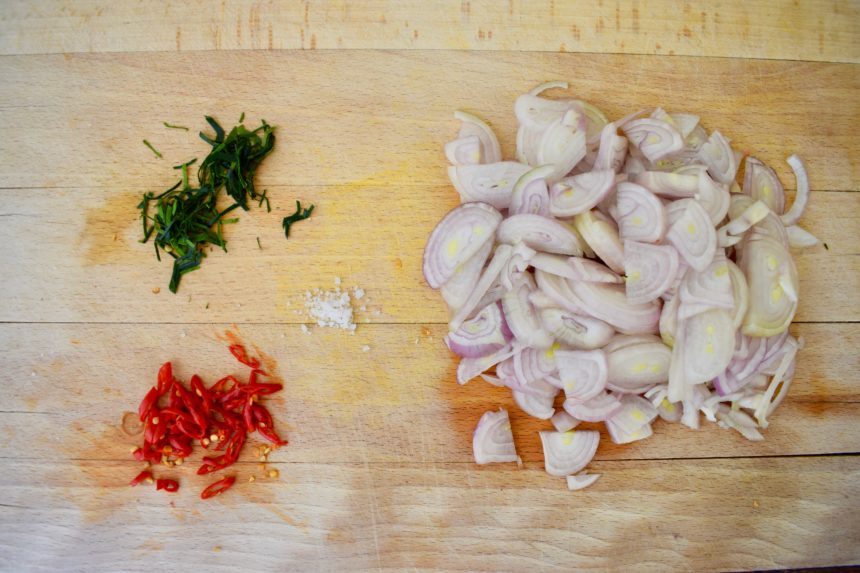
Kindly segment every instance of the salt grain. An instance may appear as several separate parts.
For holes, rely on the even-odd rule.
[[[353,309],[349,292],[340,289],[340,277],[335,277],[335,289],[328,290],[314,289],[314,292],[306,291],[305,298],[305,305],[309,315],[320,327],[331,327],[347,330],[354,334],[355,328]]]
[[[362,352],[369,352],[370,350],[370,346],[368,345],[363,345],[361,348]]]
[[[353,291],[353,295],[356,300],[359,300],[363,298],[365,294],[365,292],[363,289],[359,287],[355,287]]]
[[[303,323],[300,326],[301,329],[303,333],[308,334],[310,333],[310,331],[307,325]]]

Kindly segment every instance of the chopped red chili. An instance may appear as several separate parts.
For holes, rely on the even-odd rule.
[[[177,481],[170,479],[156,479],[156,490],[164,490],[168,492],[175,492],[179,490],[179,485]]]
[[[266,395],[272,394],[283,389],[283,385],[274,383],[250,383],[241,387],[241,391],[247,394]]]
[[[192,421],[185,418],[177,420],[175,427],[181,433],[191,438],[203,438],[205,435],[205,428],[200,427]]]
[[[246,440],[246,433],[242,430],[237,430],[227,443],[224,456],[226,464],[230,465],[238,460],[239,454]]]
[[[213,483],[204,489],[201,494],[201,499],[207,499],[219,495],[233,486],[236,480],[235,476],[229,476]]]
[[[277,446],[283,446],[288,444],[288,441],[281,439],[278,435],[273,429],[269,428],[258,427],[257,430],[261,435],[271,442]]]
[[[146,480],[152,480],[153,476],[151,472],[147,470],[144,470],[137,475],[129,484],[133,487],[138,485],[142,482]]]
[[[229,347],[230,351],[238,361],[254,369],[258,369],[260,364],[256,358],[249,357],[244,346],[240,344],[234,344]]]
[[[258,369],[253,369],[249,375],[248,385],[254,385],[257,381],[258,376],[269,376],[265,371]]]
[[[167,392],[173,380],[172,371],[172,366],[171,362],[165,362],[159,370],[157,380],[158,382],[157,387],[159,396],[164,396]]]
[[[157,388],[153,387],[146,395],[139,405],[139,417],[140,421],[144,421],[155,403],[159,396]]]
[[[197,375],[193,375],[190,382],[191,388],[200,399],[201,407],[204,415],[208,415],[210,411],[212,401],[210,393],[205,387],[201,378]]]
[[[138,414],[144,423],[143,446],[135,449],[132,454],[136,460],[171,466],[179,465],[192,453],[195,441],[209,451],[224,452],[218,456],[204,456],[197,473],[203,475],[229,468],[237,461],[249,434],[256,431],[265,439],[277,445],[287,444],[277,434],[271,414],[258,400],[283,389],[283,384],[258,381],[262,377],[269,375],[259,368],[259,359],[249,356],[243,344],[230,345],[230,352],[242,363],[251,368],[247,383],[229,374],[208,388],[199,376],[193,375],[188,388],[173,375],[171,362],[166,362],[158,371],[157,385],[148,392],[139,406]],[[235,481],[235,476],[217,481],[206,488],[201,496],[206,499],[229,489]],[[179,490],[178,481],[167,479],[156,479],[156,488],[172,492]],[[152,471],[144,470],[131,483],[136,485],[147,479],[153,479]]]
[[[243,417],[245,425],[246,432],[253,432],[255,429],[255,425],[252,413],[252,408],[253,404],[252,397],[248,397],[245,402],[243,409]]]

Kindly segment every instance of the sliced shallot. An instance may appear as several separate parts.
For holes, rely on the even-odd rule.
[[[772,336],[785,331],[792,320],[797,308],[798,281],[796,267],[785,246],[774,240],[766,237],[758,237],[746,242],[738,265],[746,276],[749,287],[749,307],[744,319],[743,332],[750,336]]]
[[[575,475],[570,475],[566,477],[567,482],[567,486],[570,491],[574,491],[584,489],[594,484],[601,476],[601,474],[589,474],[583,471]]]
[[[557,340],[575,349],[595,349],[604,346],[611,338],[615,332],[612,326],[594,317],[574,313],[567,310],[555,307],[547,307],[539,310],[540,319],[545,330]]]
[[[476,463],[480,465],[491,463],[519,462],[520,458],[516,453],[508,412],[500,408],[499,412],[489,411],[482,415],[474,431],[473,438],[473,450]]]
[[[664,207],[658,198],[643,186],[627,182],[622,182],[617,185],[616,196],[616,203],[618,230],[621,239],[655,243],[660,241],[666,233],[667,220]]]
[[[683,139],[677,129],[668,122],[651,118],[642,118],[627,122],[622,128],[627,136],[649,161],[653,162],[682,149],[684,145]]]
[[[576,229],[585,241],[604,262],[614,271],[618,273],[623,272],[623,247],[616,226],[599,211],[593,210],[578,214],[574,219]]]
[[[423,267],[424,275],[431,288],[438,288],[452,277],[458,268],[483,247],[486,241],[491,239],[502,218],[501,214],[489,204],[476,202],[463,204],[449,212],[436,227],[431,234],[424,252]]]
[[[542,166],[534,169],[522,175],[513,188],[509,209],[510,214],[528,213],[545,216],[549,214],[549,198],[546,178],[551,175],[553,170],[550,166]]]
[[[668,210],[670,226],[666,236],[668,240],[691,267],[697,270],[702,270],[709,265],[714,255],[717,245],[716,233],[708,214],[698,202],[693,199],[681,199],[672,203]]]
[[[617,444],[622,444],[646,438],[651,435],[650,423],[657,417],[658,412],[649,401],[639,396],[631,395],[625,395],[620,398],[621,407],[616,413],[606,420],[606,426],[612,440]]]
[[[636,183],[643,186],[652,192],[663,197],[674,199],[677,198],[687,198],[694,197],[699,191],[699,179],[698,175],[656,171],[644,171],[637,174],[634,179]]]
[[[502,161],[502,155],[500,146],[497,138],[495,134],[487,123],[478,117],[470,113],[463,111],[455,111],[454,117],[462,122],[461,128],[459,134],[459,138],[477,137],[480,143],[480,159],[482,163],[496,163]]]
[[[535,268],[572,280],[580,280],[588,282],[620,283],[624,280],[605,266],[595,261],[578,257],[566,257],[544,253],[537,253],[530,261]]]
[[[657,331],[660,313],[660,306],[658,300],[645,303],[631,303],[627,299],[624,287],[618,285],[599,283],[590,283],[578,281],[571,284],[571,290],[585,306],[591,315],[613,326],[622,333],[632,334],[641,333],[652,333]]]
[[[628,145],[628,139],[622,136],[617,133],[617,125],[614,123],[609,123],[602,128],[600,139],[598,152],[593,165],[593,169],[598,170],[611,170],[615,173],[619,172],[623,166],[627,155]]]
[[[567,398],[580,402],[586,402],[602,393],[606,386],[608,373],[607,357],[602,350],[580,351],[560,350],[555,352],[556,363],[561,384]]]
[[[735,338],[732,328],[732,316],[729,310],[716,308],[695,315],[685,320],[684,327],[684,353],[685,378],[688,384],[696,384],[711,381],[726,369],[733,355]]]
[[[504,347],[510,339],[505,336],[505,329],[503,329],[504,319],[498,303],[492,303],[483,308],[475,317],[463,323],[458,330],[445,336],[445,341],[449,349],[460,356],[473,358],[487,355],[497,351]]]
[[[564,403],[564,409],[572,416],[583,421],[594,422],[604,421],[610,417],[621,409],[621,403],[617,397],[612,394],[606,392],[602,392],[584,403],[573,399],[566,399]]]
[[[784,189],[776,174],[771,168],[752,156],[747,156],[745,160],[745,168],[743,193],[750,196],[755,200],[761,201],[772,211],[778,215],[783,214],[785,207]]]
[[[551,422],[557,432],[541,432],[547,472],[567,477],[570,489],[584,488],[598,478],[580,471],[595,454],[599,433],[570,431],[581,422],[604,422],[614,443],[623,444],[652,436],[654,418],[698,428],[703,419],[734,429],[750,440],[760,440],[769,416],[787,394],[795,373],[796,355],[804,343],[787,332],[798,305],[799,281],[789,248],[813,247],[819,240],[796,224],[809,200],[809,180],[803,163],[794,155],[787,160],[797,179],[797,199],[787,211],[783,185],[772,168],[734,149],[720,131],[707,132],[696,115],[654,109],[648,118],[640,111],[612,122],[597,108],[583,100],[544,98],[545,90],[569,88],[566,82],[551,80],[517,99],[516,162],[503,160],[498,140],[485,121],[461,111],[454,115],[463,122],[457,137],[445,145],[450,177],[464,204],[446,215],[430,236],[423,261],[427,284],[440,289],[452,315],[444,342],[461,357],[456,376],[461,385],[478,376],[495,386],[507,387],[524,413]],[[475,431],[474,445],[476,461],[517,461],[508,415],[502,410],[485,414]],[[736,181],[738,166],[746,156],[743,192]],[[554,408],[560,391],[565,391],[563,410]]]
[[[497,245],[492,258],[468,296],[449,322],[449,331],[453,332],[457,330],[463,322],[472,314],[475,309],[480,307],[481,302],[488,303],[482,299],[496,281],[502,271],[512,257],[514,249],[508,245]]]
[[[457,266],[452,277],[442,285],[440,292],[448,307],[454,311],[462,307],[475,287],[477,282],[493,248],[493,241],[489,240],[473,255],[463,263]]]
[[[708,167],[708,171],[715,180],[722,183],[731,183],[735,178],[738,166],[736,158],[728,140],[718,131],[714,131],[702,146],[699,151],[699,156]]]
[[[522,242],[532,248],[545,252],[567,255],[581,256],[583,252],[578,237],[569,227],[554,219],[532,214],[520,214],[510,216],[499,224],[497,237],[500,242],[508,244],[514,244]]]
[[[449,177],[464,203],[474,201],[487,203],[498,209],[504,209],[509,206],[514,185],[520,177],[531,169],[529,165],[515,162],[506,161],[493,163],[469,165],[456,165],[448,168]]]
[[[611,169],[594,170],[565,178],[550,187],[550,213],[557,217],[570,217],[589,210],[605,199],[615,187],[616,181],[616,172]]]
[[[533,305],[529,300],[529,294],[537,288],[530,274],[523,274],[510,290],[505,293],[502,299],[502,304],[504,311],[504,317],[511,332],[520,343],[538,348],[548,348],[554,340],[543,328],[539,317]]]
[[[672,351],[658,339],[657,341],[641,342],[625,346],[614,350],[607,353],[608,377],[607,385],[611,390],[621,393],[642,394],[654,385],[667,382]]]
[[[677,251],[670,245],[654,245],[632,241],[625,241],[624,246],[625,259],[626,293],[628,301],[634,304],[644,304],[656,300],[672,286],[679,269],[679,260]]]
[[[552,172],[546,179],[557,180],[568,174],[586,155],[586,128],[584,116],[572,109],[566,112],[563,116],[548,126],[541,139],[537,152],[536,159],[540,165],[548,165],[552,167]]]
[[[786,213],[782,215],[781,219],[785,226],[795,225],[802,215],[808,201],[810,192],[808,177],[805,167],[801,159],[796,155],[792,155],[786,160],[793,171],[796,179],[797,191],[794,202],[791,207]]]
[[[562,409],[556,411],[555,414],[551,417],[551,421],[555,430],[559,432],[566,432],[575,428],[580,423],[581,422]]]
[[[448,161],[453,165],[473,165],[482,163],[482,155],[481,142],[478,136],[472,134],[471,136],[461,137],[446,144],[444,150]]]
[[[537,419],[546,420],[550,419],[554,413],[553,402],[554,404],[554,397],[545,396],[533,393],[512,390],[512,395],[516,404],[527,414]]]
[[[575,474],[584,468],[593,458],[596,452],[599,440],[599,432],[593,431],[581,431],[555,432],[541,431],[540,436],[542,442],[545,461],[545,470],[551,475],[561,477]]]
[[[726,185],[713,181],[706,171],[701,171],[698,176],[699,182],[699,188],[695,198],[703,207],[708,214],[713,225],[718,225],[725,217],[728,211],[730,203],[730,194]]]
[[[462,358],[458,366],[457,373],[457,378],[458,384],[463,385],[492,367],[513,355],[516,351],[511,344],[507,345],[494,353],[482,357],[472,358]]]

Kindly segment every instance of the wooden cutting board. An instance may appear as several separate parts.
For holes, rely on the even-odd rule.
[[[6,390],[0,399],[0,571],[308,571],[739,570],[860,563],[860,193],[860,42],[856,2],[722,2],[719,6],[646,0],[637,2],[405,2],[276,4],[256,2],[35,2],[0,6],[0,293],[0,358]],[[591,469],[603,477],[585,492],[567,492],[564,481],[544,474],[537,431],[548,425],[522,416],[503,390],[481,384],[455,385],[455,362],[442,343],[447,315],[440,298],[422,282],[422,245],[437,220],[458,201],[447,180],[441,147],[458,129],[451,112],[459,107],[479,112],[493,124],[509,157],[514,148],[513,100],[534,85],[552,78],[571,81],[570,93],[599,105],[611,118],[654,105],[693,113],[775,168],[789,190],[795,185],[784,158],[795,151],[807,161],[814,192],[802,224],[825,243],[796,255],[803,297],[792,332],[806,339],[790,396],[775,415],[764,442],[753,443],[708,423],[698,432],[658,423],[652,439],[622,447],[604,438]],[[140,469],[127,453],[136,440],[120,432],[122,413],[135,409],[163,361],[172,360],[181,378],[197,372],[208,380],[238,369],[225,348],[228,329],[273,358],[287,387],[271,406],[291,445],[269,456],[280,477],[269,479],[248,450],[237,467],[238,486],[220,498],[203,503],[194,465],[164,472],[183,484],[177,495],[126,485]],[[273,212],[255,208],[227,231],[229,254],[212,253],[174,296],[166,289],[170,268],[142,244],[135,206],[142,192],[167,188],[176,178],[171,166],[206,152],[196,133],[208,113],[230,126],[242,114],[277,125],[278,143],[259,174],[258,185],[269,190]],[[524,468],[472,464],[470,431],[484,410],[508,407]],[[357,330],[303,329],[305,291],[336,287],[364,289],[356,308]],[[286,241],[279,223],[299,199],[317,205],[312,218],[295,226]],[[141,144],[145,137],[165,155],[159,160]],[[164,129],[163,121],[187,125],[189,132]]]

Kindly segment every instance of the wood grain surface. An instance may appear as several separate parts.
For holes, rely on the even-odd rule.
[[[0,4],[0,351],[5,390],[0,398],[0,571],[552,571],[756,570],[860,564],[860,135],[860,6],[855,2],[482,2],[100,2],[14,1]],[[513,98],[538,82],[569,79],[572,93],[599,105],[611,118],[654,105],[701,114],[702,121],[774,167],[790,191],[796,186],[784,158],[795,151],[807,161],[814,193],[801,224],[827,244],[796,254],[802,293],[793,334],[805,337],[794,386],[759,443],[707,423],[698,431],[657,423],[651,440],[618,447],[604,436],[591,470],[604,476],[585,492],[571,492],[544,472],[537,431],[548,425],[522,415],[503,389],[455,383],[456,362],[442,343],[447,315],[439,296],[424,284],[420,268],[423,244],[434,223],[459,200],[447,181],[441,145],[455,134],[454,108],[477,110],[495,126],[507,156],[514,152]],[[278,468],[280,477],[269,479],[248,450],[237,467],[239,482],[229,494],[205,503],[197,495],[206,481],[187,467],[169,470],[183,485],[177,495],[126,486],[140,468],[127,453],[136,440],[120,430],[123,412],[135,410],[162,361],[171,360],[182,378],[197,372],[209,381],[238,369],[223,340],[229,330],[270,356],[286,386],[271,406],[291,445],[272,454],[265,469]],[[269,189],[273,211],[252,210],[226,231],[229,253],[212,252],[173,296],[166,288],[170,268],[141,243],[136,204],[143,191],[165,189],[176,180],[171,166],[206,152],[196,133],[208,113],[231,125],[241,113],[276,124],[278,143],[259,173],[258,186]],[[471,460],[471,429],[484,410],[506,406],[524,465],[478,467]],[[304,292],[334,287],[336,278],[367,293],[356,306],[356,334],[313,326],[305,333]],[[286,241],[279,223],[298,199],[318,205],[312,218],[295,226]],[[165,155],[161,161],[141,144],[145,137]],[[163,120],[190,126],[190,132],[164,129]]]
[[[447,0],[427,2],[421,0],[313,1],[282,2],[251,0],[160,2],[155,0],[107,2],[92,0],[20,0],[7,3],[0,24],[0,53],[15,54],[87,52],[309,49],[481,50],[575,52],[709,56],[845,62],[860,63],[860,33],[857,26],[860,10],[856,2],[842,0],[762,1],[727,0],[722,2],[657,0],[504,0]]]

